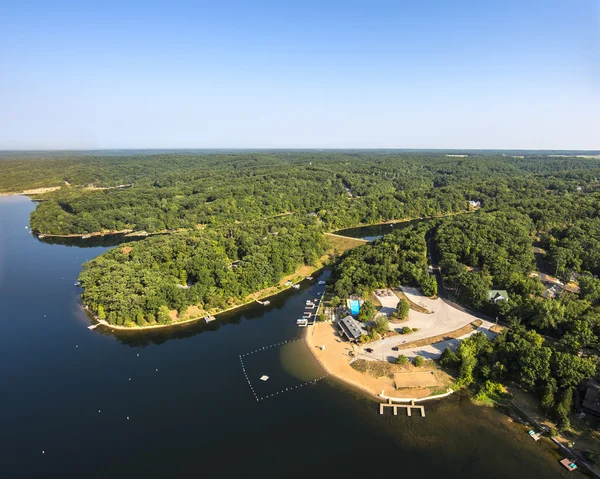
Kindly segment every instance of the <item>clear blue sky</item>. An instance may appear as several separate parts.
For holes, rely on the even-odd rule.
[[[169,1],[20,1],[4,2],[0,14],[0,149],[71,148],[281,148],[346,148],[529,148],[600,149],[600,1],[592,0],[361,1],[235,2]]]

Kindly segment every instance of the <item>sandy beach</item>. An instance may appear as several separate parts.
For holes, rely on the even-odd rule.
[[[394,398],[423,398],[432,394],[432,390],[428,388],[416,388],[396,389],[394,379],[387,376],[377,377],[359,372],[352,367],[350,363],[353,358],[348,353],[354,349],[358,351],[358,347],[353,345],[339,336],[337,327],[334,323],[326,322],[316,324],[307,328],[305,339],[310,350],[321,365],[328,373],[344,382],[365,392],[372,396],[377,397],[381,394]],[[325,350],[320,349],[324,344]],[[402,369],[397,365],[398,371]]]

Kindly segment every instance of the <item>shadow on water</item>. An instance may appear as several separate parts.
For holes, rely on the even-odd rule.
[[[72,247],[85,248],[105,247],[106,248],[120,245],[120,244],[138,241],[145,239],[147,237],[139,236],[127,236],[124,234],[110,234],[112,235],[97,236],[93,236],[89,238],[73,237],[61,237],[45,236],[41,238],[36,237],[37,240],[43,243],[51,245],[60,245]]]

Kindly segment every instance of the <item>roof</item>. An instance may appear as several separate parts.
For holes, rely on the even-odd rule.
[[[488,299],[490,300],[494,300],[494,301],[502,298],[504,299],[508,299],[508,292],[505,290],[491,290],[489,291],[488,292]]]
[[[585,408],[597,414],[600,413],[600,386],[596,383],[591,381],[588,385],[582,405]]]
[[[364,326],[350,315],[349,315],[337,321],[340,327],[344,333],[350,340],[354,340],[358,339],[361,335],[365,334]]]

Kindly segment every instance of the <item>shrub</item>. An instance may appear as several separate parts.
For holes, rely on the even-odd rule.
[[[401,354],[401,356],[400,354],[396,360],[396,363],[400,365],[404,365],[408,364],[409,361],[407,357]]]
[[[413,331],[412,328],[406,326],[401,328],[400,327],[399,332],[401,334],[407,334],[412,332]]]
[[[419,367],[423,366],[425,361],[423,357],[418,355],[414,358],[413,363],[413,365],[417,367]]]
[[[389,331],[389,323],[388,319],[384,316],[381,316],[377,318],[373,327],[373,330],[382,335]]]
[[[492,404],[500,401],[506,397],[503,386],[499,383],[487,380],[480,388],[474,399],[479,402],[486,404]]]

